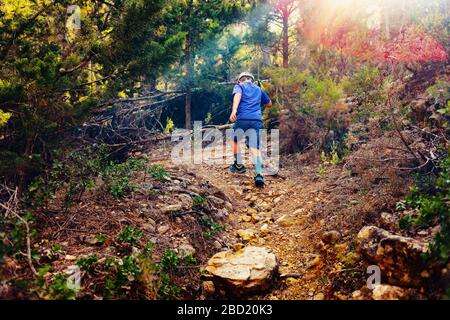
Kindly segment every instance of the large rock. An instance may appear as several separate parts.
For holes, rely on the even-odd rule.
[[[366,259],[380,267],[383,276],[389,284],[404,286],[420,286],[425,277],[430,276],[426,270],[426,264],[422,256],[429,251],[428,244],[411,238],[395,235],[383,229],[373,226],[366,226],[357,234],[358,246],[358,250]]]
[[[208,262],[205,270],[213,276],[213,281],[216,287],[226,291],[229,295],[238,297],[248,294],[261,292],[269,288],[278,272],[278,264],[274,253],[269,249],[262,247],[248,246],[237,252],[233,253],[228,251],[220,252],[213,256]]]
[[[406,300],[410,298],[410,294],[408,290],[400,287],[389,285],[383,284],[379,284],[374,286],[372,293],[372,299],[375,300]]]
[[[295,222],[296,222],[294,217],[291,217],[286,215],[282,215],[282,216],[278,218],[275,222],[278,225],[282,227],[289,227],[295,224]]]
[[[420,294],[418,290],[413,288],[404,288],[397,286],[385,284],[377,284],[370,290],[366,285],[359,290],[354,291],[352,294],[352,299],[355,300],[423,300],[427,298],[424,295]]]
[[[333,244],[339,241],[341,237],[341,233],[335,230],[331,230],[333,231],[328,231],[323,233],[321,237],[321,240],[326,244]]]

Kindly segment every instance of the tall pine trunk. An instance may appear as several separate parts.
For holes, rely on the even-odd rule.
[[[192,93],[191,88],[192,66],[192,51],[191,36],[189,32],[186,37],[185,61],[185,71],[187,82],[186,94],[185,99],[185,125],[186,129],[191,130],[191,109]]]
[[[288,68],[289,60],[289,36],[288,32],[289,28],[289,12],[287,6],[286,7],[282,9],[282,50],[283,64],[283,68]]]

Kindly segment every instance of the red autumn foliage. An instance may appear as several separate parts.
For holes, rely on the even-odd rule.
[[[342,21],[337,25],[327,25],[315,22],[313,18],[300,25],[300,30],[305,38],[315,43],[320,44],[326,47],[337,50],[347,55],[366,61],[387,61],[396,63],[403,62],[420,62],[443,61],[448,60],[448,56],[444,47],[441,43],[428,33],[412,25],[404,26],[399,31],[391,30],[391,38],[387,40],[385,34],[381,31],[377,29],[368,29],[351,21]]]

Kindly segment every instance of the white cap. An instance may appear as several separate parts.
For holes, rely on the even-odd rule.
[[[254,75],[249,72],[243,72],[238,76],[237,80],[239,81],[239,80],[244,77],[248,77],[252,78],[253,82],[255,80]]]

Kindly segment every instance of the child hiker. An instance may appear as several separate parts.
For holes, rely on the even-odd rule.
[[[264,179],[262,175],[262,160],[260,148],[260,134],[259,130],[263,128],[261,105],[268,107],[273,105],[268,95],[258,86],[254,82],[254,77],[251,73],[243,72],[238,76],[238,81],[233,90],[233,100],[232,111],[230,117],[230,122],[234,123],[233,128],[234,131],[232,144],[232,148],[234,155],[234,162],[230,167],[231,173],[245,173],[246,169],[243,164],[242,157],[239,147],[238,140],[245,134],[255,165],[255,185],[259,187],[264,186]]]

